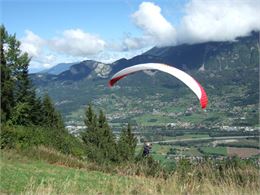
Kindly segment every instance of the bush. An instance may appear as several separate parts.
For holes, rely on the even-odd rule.
[[[33,146],[43,145],[54,148],[60,151],[65,154],[71,154],[78,157],[82,157],[84,154],[84,149],[83,145],[78,138],[74,137],[64,130],[65,131],[50,128],[46,128],[34,126],[30,127],[20,126],[8,126],[4,125],[6,126],[1,126],[1,149],[25,149],[30,148]]]
[[[44,134],[37,128],[32,128],[21,126],[1,126],[1,149],[7,148],[8,149],[14,148],[17,149],[22,149],[27,148],[31,146],[36,145],[43,144],[45,139],[44,136]]]

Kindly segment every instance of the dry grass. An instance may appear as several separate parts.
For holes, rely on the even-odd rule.
[[[225,182],[217,185],[213,182],[206,179],[202,182],[197,181],[191,179],[189,182],[185,183],[178,181],[178,176],[174,175],[168,180],[159,179],[142,177],[138,176],[132,177],[124,181],[119,178],[115,178],[110,180],[106,180],[101,182],[102,188],[94,188],[86,186],[80,187],[76,181],[68,180],[70,181],[64,181],[58,188],[54,181],[48,181],[47,183],[43,181],[39,185],[32,180],[23,193],[24,194],[123,194],[128,195],[139,194],[154,195],[158,194],[162,195],[175,194],[191,195],[195,194],[218,195],[256,195],[260,192],[259,188],[253,188],[238,186],[233,183]]]
[[[0,193],[39,194],[120,194],[133,195],[137,194],[158,195],[178,194],[183,195],[211,194],[218,195],[253,195],[260,194],[260,176],[259,169],[253,166],[245,164],[242,166],[237,166],[230,164],[225,164],[222,166],[217,165],[210,161],[193,165],[186,162],[179,163],[174,172],[165,176],[165,172],[159,169],[155,171],[156,175],[147,177],[145,172],[153,170],[155,168],[147,166],[146,162],[136,164],[130,163],[119,166],[105,167],[101,167],[91,163],[84,162],[73,157],[64,155],[54,150],[43,147],[39,147],[33,151],[27,153],[26,157],[14,151],[4,152],[2,164],[1,179],[3,179],[3,183],[1,187]],[[45,162],[37,165],[38,161],[32,161],[31,156],[35,159],[42,160]],[[16,178],[16,184],[10,185],[14,178]],[[18,188],[14,190],[14,186]],[[110,172],[109,174],[104,172]]]
[[[172,194],[195,195],[199,194],[230,195],[255,195],[260,194],[260,185],[259,181],[260,177],[259,173],[256,169],[248,167],[245,169],[233,169],[231,168],[223,171],[221,175],[217,171],[212,169],[209,165],[203,165],[193,169],[187,170],[186,174],[181,171],[176,171],[166,179],[160,176],[156,177],[147,177],[142,174],[138,176],[128,176],[133,175],[133,171],[129,165],[128,168],[128,172],[120,172],[120,175],[107,179],[98,179],[95,181],[98,187],[81,186],[82,184],[78,183],[79,176],[65,181],[57,187],[54,181],[42,182],[38,185],[32,180],[25,190],[24,194],[104,194],[124,194],[128,195],[139,194],[153,195],[156,194],[165,195]]]

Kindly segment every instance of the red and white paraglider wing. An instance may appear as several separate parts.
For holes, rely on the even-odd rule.
[[[206,93],[202,86],[193,78],[188,74],[183,71],[178,69],[174,67],[163,64],[157,63],[148,63],[146,64],[140,64],[129,67],[122,70],[118,72],[113,76],[109,82],[109,86],[111,86],[111,87],[119,80],[130,74],[140,71],[147,70],[160,70],[160,71],[168,73],[177,78],[187,85],[196,95],[200,101],[200,102],[202,109],[206,108],[208,100],[207,97]]]

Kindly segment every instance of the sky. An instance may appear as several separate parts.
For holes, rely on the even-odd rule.
[[[23,52],[27,52],[31,58],[29,69],[31,73],[50,68],[59,63],[67,63],[80,61],[90,59],[106,63],[115,61],[121,58],[130,58],[142,53],[155,46],[159,47],[179,45],[184,43],[191,44],[209,41],[234,41],[236,37],[248,35],[253,30],[260,31],[260,0],[156,0],[152,1],[130,0],[0,0],[0,21],[6,28],[9,34],[16,34],[17,39],[21,41],[21,48]]]

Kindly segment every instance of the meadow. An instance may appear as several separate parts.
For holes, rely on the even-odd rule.
[[[124,165],[108,168],[100,167],[90,162],[82,161],[72,157],[64,155],[54,150],[43,147],[39,147],[25,153],[17,150],[1,150],[1,177],[0,192],[3,194],[232,194],[248,194],[252,195],[260,193],[259,174],[259,169],[249,164],[243,163],[233,163],[223,164],[222,169],[216,167],[211,161],[194,166],[187,161],[181,161],[177,163],[175,171],[166,175],[160,174],[153,176],[148,176],[144,175],[145,167],[140,166],[128,163]]]

